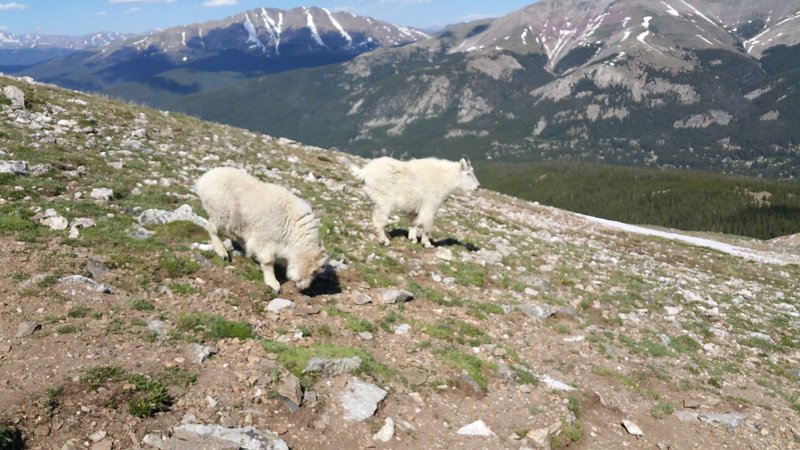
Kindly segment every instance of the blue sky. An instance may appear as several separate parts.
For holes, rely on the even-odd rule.
[[[317,6],[335,10],[345,10],[360,15],[381,19],[395,24],[427,28],[488,17],[498,17],[527,6],[537,0],[307,0],[303,1],[291,0],[16,0],[12,1],[0,0],[0,31],[17,34],[36,33],[40,34],[79,35],[102,31],[142,32],[157,28],[162,28],[223,18],[249,9],[264,7],[285,9],[302,6]]]

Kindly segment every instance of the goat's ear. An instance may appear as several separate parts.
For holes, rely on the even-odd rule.
[[[460,162],[460,166],[462,170],[467,170],[469,167],[469,163],[465,158],[461,158]]]

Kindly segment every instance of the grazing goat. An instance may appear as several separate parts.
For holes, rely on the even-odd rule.
[[[412,220],[408,235],[410,240],[416,241],[418,226],[422,244],[426,247],[432,247],[428,234],[432,227],[436,212],[449,195],[454,191],[469,192],[478,189],[479,185],[470,162],[463,158],[459,162],[430,158],[401,161],[388,157],[381,157],[371,161],[363,168],[351,166],[351,170],[357,178],[364,181],[364,190],[374,204],[372,219],[380,241],[385,245],[390,245],[389,237],[384,229],[392,212],[399,211],[407,213]]]
[[[274,265],[276,261],[286,262],[286,276],[301,290],[308,288],[318,272],[328,262],[320,243],[318,230],[319,222],[308,203],[281,186],[262,182],[243,171],[226,167],[220,167],[208,171],[196,181],[195,188],[209,217],[207,228],[214,251],[226,260],[229,256],[219,236],[220,231],[237,238],[244,246],[247,256],[254,258],[260,263],[265,283],[276,292],[280,292],[280,284],[274,275]]]

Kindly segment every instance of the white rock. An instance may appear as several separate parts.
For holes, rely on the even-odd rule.
[[[277,298],[270,301],[267,306],[266,309],[274,314],[279,315],[282,310],[286,309],[292,309],[295,307],[295,303],[290,300],[281,298]]]
[[[113,190],[109,188],[93,188],[90,194],[90,198],[100,201],[107,201],[113,198]]]
[[[380,430],[375,434],[374,434],[372,440],[387,443],[393,438],[395,430],[393,418],[387,417],[384,424]]]
[[[623,426],[629,434],[636,436],[643,436],[644,434],[640,427],[633,422],[632,422],[628,420],[623,420],[622,423]]]
[[[396,335],[407,335],[410,333],[411,329],[411,325],[409,324],[400,324],[395,328],[394,333]]]
[[[464,426],[457,430],[457,434],[466,436],[487,437],[493,436],[494,434],[482,420],[478,420],[474,422]]]

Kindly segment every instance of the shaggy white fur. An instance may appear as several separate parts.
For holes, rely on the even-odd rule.
[[[465,158],[457,162],[433,158],[418,159],[407,161],[401,161],[388,157],[381,157],[371,161],[363,168],[351,166],[350,170],[360,179],[364,181],[364,190],[374,204],[372,220],[380,241],[385,245],[390,245],[389,237],[384,229],[392,212],[400,211],[408,214],[412,221],[409,231],[409,240],[416,241],[419,227],[421,242],[426,247],[432,247],[428,234],[432,227],[437,210],[453,191],[469,192],[479,188],[479,183],[475,176],[471,164]]]
[[[243,171],[226,167],[220,167],[208,171],[196,181],[195,188],[209,217],[207,228],[214,251],[226,260],[229,256],[219,236],[220,232],[233,236],[242,243],[248,256],[254,258],[260,263],[265,283],[277,293],[281,290],[274,273],[274,262],[286,261],[287,277],[300,289],[307,289],[327,260],[320,242],[318,230],[319,222],[308,203],[281,186],[262,182]]]

